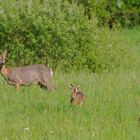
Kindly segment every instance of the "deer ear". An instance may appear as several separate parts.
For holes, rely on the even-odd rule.
[[[73,89],[73,86],[70,82],[70,89]]]
[[[3,59],[6,59],[7,54],[7,50],[5,50],[2,54]]]
[[[77,84],[76,87],[76,92],[79,88],[79,84]]]

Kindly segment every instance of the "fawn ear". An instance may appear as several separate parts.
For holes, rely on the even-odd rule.
[[[75,88],[76,88],[76,92],[79,88],[79,84],[77,84]]]
[[[2,54],[3,59],[6,59],[7,54],[7,50],[5,50]]]
[[[70,82],[70,89],[73,89],[73,86]]]

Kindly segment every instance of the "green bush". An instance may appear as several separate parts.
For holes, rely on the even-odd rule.
[[[85,9],[86,16],[87,14],[91,20],[92,16],[92,14],[96,12],[99,21],[99,25],[105,25],[111,28],[115,25],[121,25],[127,27],[132,27],[136,25],[140,25],[140,1],[138,0],[78,0],[78,4],[79,3],[83,5],[84,5]]]
[[[69,3],[69,2],[61,0],[41,0],[43,1],[34,0],[34,2],[30,1],[25,1],[7,0],[0,2],[0,37],[1,51],[7,49],[9,53],[8,58],[8,64],[13,65],[19,66],[28,64],[39,63],[44,63],[54,68],[60,68],[65,71],[77,70],[82,69],[89,69],[93,72],[106,69],[107,70],[111,70],[121,64],[120,60],[124,54],[125,49],[121,44],[120,38],[118,39],[112,38],[112,35],[108,29],[101,28],[97,27],[98,23],[95,13],[89,21],[88,17],[84,15],[84,8],[81,6],[79,6],[74,2]]]

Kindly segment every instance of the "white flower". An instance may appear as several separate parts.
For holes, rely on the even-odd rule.
[[[29,131],[29,128],[24,128],[24,131],[25,133]]]

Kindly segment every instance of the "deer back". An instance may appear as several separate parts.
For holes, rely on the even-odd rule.
[[[46,65],[41,64],[37,64],[35,65],[31,65],[20,67],[14,67],[9,69],[9,71],[7,68],[7,80],[8,80],[15,83],[20,82],[22,84],[28,84],[41,81],[42,79],[45,80],[49,80],[51,78],[52,74],[52,70],[45,66]]]

